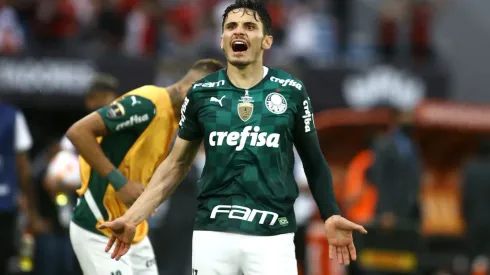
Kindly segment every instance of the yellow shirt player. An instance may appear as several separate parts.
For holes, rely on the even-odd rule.
[[[99,109],[74,124],[67,132],[67,136],[76,148],[80,156],[81,187],[77,192],[79,197],[70,226],[70,238],[76,255],[84,274],[97,275],[156,275],[158,272],[152,247],[147,235],[149,225],[145,221],[138,226],[130,256],[121,261],[113,261],[110,255],[103,252],[111,232],[107,230],[100,230],[96,228],[102,221],[111,221],[123,215],[128,208],[142,192],[160,163],[166,158],[172,140],[176,132],[180,115],[179,111],[186,94],[192,83],[222,68],[222,63],[213,59],[204,59],[195,63],[184,77],[178,83],[166,88],[151,86],[145,86],[126,93],[108,106]]]

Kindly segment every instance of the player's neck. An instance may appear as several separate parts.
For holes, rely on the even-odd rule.
[[[263,78],[263,65],[259,62],[253,63],[243,67],[237,67],[232,65],[228,63],[227,72],[228,77],[234,86],[244,89],[248,89],[258,84]]]
[[[168,93],[173,107],[175,116],[178,121],[180,118],[180,110],[182,103],[183,105],[183,100],[185,96],[181,89],[180,85],[174,84],[174,85],[167,87],[166,88],[166,89]]]

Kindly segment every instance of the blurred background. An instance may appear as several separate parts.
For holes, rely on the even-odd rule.
[[[367,227],[371,234],[355,237],[359,259],[346,269],[328,260],[328,245],[299,160],[295,171],[301,194],[295,206],[299,227],[295,238],[300,275],[381,274],[488,274],[488,257],[490,253],[490,134],[490,75],[488,70],[490,42],[490,0],[267,0],[274,27],[274,46],[266,55],[266,65],[286,70],[304,81],[316,113],[315,120],[324,154],[331,167],[338,201],[344,216]],[[0,101],[17,109],[15,125],[11,125],[0,104],[0,258],[11,274],[80,274],[69,241],[67,227],[75,199],[74,190],[78,185],[76,152],[62,137],[70,125],[90,111],[92,98],[86,96],[89,90],[104,89],[121,94],[145,84],[166,86],[177,80],[197,58],[213,57],[224,60],[219,48],[222,12],[232,1],[214,0],[0,0]],[[203,167],[204,157],[201,151],[192,170],[174,195],[151,220],[151,234],[161,275],[190,274],[190,249],[195,200],[195,185]],[[25,191],[34,188],[35,210],[40,214],[40,222],[29,221]],[[13,193],[8,189],[23,185],[16,204],[5,203]],[[15,141],[2,138],[2,132],[15,131]],[[9,176],[17,171],[17,179]]]

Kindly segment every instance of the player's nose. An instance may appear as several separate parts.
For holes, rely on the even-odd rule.
[[[243,26],[239,24],[238,25],[237,27],[233,29],[233,35],[240,36],[237,38],[241,38],[245,33],[245,29],[244,26]]]

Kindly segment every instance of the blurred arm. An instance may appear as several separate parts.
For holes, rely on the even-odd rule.
[[[296,139],[295,145],[303,163],[303,165],[310,189],[320,211],[321,216],[324,221],[333,215],[340,215],[340,211],[337,204],[333,188],[332,176],[328,165],[323,156],[316,133],[306,135],[297,141]]]
[[[16,115],[15,132],[16,163],[18,176],[19,185],[21,190],[27,199],[29,215],[32,218],[40,217],[37,210],[37,198],[35,195],[35,189],[32,180],[32,174],[28,151],[32,148],[32,137],[28,128],[24,115],[19,110]]]

